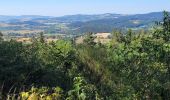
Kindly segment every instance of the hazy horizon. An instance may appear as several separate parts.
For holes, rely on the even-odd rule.
[[[5,15],[1,14],[0,16],[41,16],[54,17],[61,17],[75,15],[94,15],[107,14],[115,14],[128,15],[142,14],[146,14],[159,12],[163,12],[165,10],[161,11],[155,11],[151,12],[139,13],[130,14],[124,13],[116,13],[112,12],[114,13],[110,12],[100,13],[94,13],[96,14],[92,13],[90,14],[86,13],[82,13],[68,14],[56,16],[50,15],[37,15],[39,14],[35,15],[31,14],[19,15]],[[168,12],[170,12],[169,10]],[[167,10],[166,9],[166,11],[167,11]]]
[[[1,7],[0,11],[0,15],[10,15],[14,16],[27,15],[33,15],[52,16],[63,16],[67,15],[84,14],[102,14],[106,13],[123,14],[141,14],[153,12],[159,12],[165,10],[170,11],[170,5],[169,7],[170,1],[166,0],[162,1],[160,0],[154,1],[156,0],[149,0],[151,1],[146,0],[142,0],[138,1],[134,0],[125,0],[127,1],[122,0],[116,1],[118,0],[100,0],[102,1],[94,0],[92,1],[88,0],[84,1],[76,0],[65,1],[67,0],[58,1],[50,0],[46,1],[38,0],[17,0],[13,1],[9,0],[4,0],[6,1],[1,1],[0,5]]]

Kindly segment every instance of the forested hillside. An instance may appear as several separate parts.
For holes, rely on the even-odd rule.
[[[154,29],[148,32],[143,31],[137,32],[132,31],[131,29],[125,34],[118,30],[114,30],[111,42],[104,44],[94,42],[94,37],[90,34],[86,36],[83,44],[76,44],[75,41],[63,40],[55,41],[57,42],[46,43],[42,34],[37,38],[32,38],[32,43],[28,44],[17,42],[13,40],[4,42],[2,33],[0,33],[0,100],[170,100],[170,17],[168,13],[164,11],[163,21],[157,22]]]
[[[96,18],[95,20],[84,21],[86,22],[79,21],[71,22],[73,23],[69,24],[69,27],[74,28],[72,29],[76,28],[76,30],[73,30],[79,33],[90,32],[110,32],[114,30],[112,29],[121,29],[128,30],[126,29],[131,28],[135,30],[142,29],[146,29],[146,30],[150,29],[154,25],[155,21],[161,21],[162,19],[162,13],[160,12],[152,12],[154,13],[143,14],[127,15],[116,15],[108,14],[104,16],[99,19],[100,18]]]

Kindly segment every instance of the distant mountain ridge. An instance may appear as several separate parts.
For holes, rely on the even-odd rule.
[[[147,28],[155,23],[155,21],[161,21],[163,16],[163,12],[151,12],[153,13],[141,14],[126,15],[124,14],[117,14],[107,13],[103,14],[87,15],[80,14],[74,15],[70,15],[59,17],[45,16],[33,15],[13,16],[8,16],[0,15],[0,30],[10,30],[8,29],[17,30],[22,30],[26,29],[31,30],[43,30],[48,32],[49,33],[72,33],[70,34],[75,33],[96,32],[110,32],[115,28],[119,28],[123,29],[132,28],[136,29],[141,28]],[[5,26],[4,24],[5,22]]]
[[[98,19],[85,22],[75,22],[71,24],[70,23],[70,27],[74,28],[79,27],[77,31],[79,31],[84,32],[88,30],[88,31],[97,32],[110,32],[115,28],[121,29],[134,28],[148,28],[150,26],[154,25],[156,21],[161,21],[163,16],[163,13],[161,12],[155,12],[151,13],[145,14],[127,15],[120,15],[116,17],[108,18]]]
[[[58,17],[55,19],[69,22],[80,22],[78,21],[83,22],[94,20],[104,19],[108,19],[118,17],[122,16],[120,15],[122,14],[117,14],[105,13],[107,14],[102,14],[88,15],[79,14],[75,15],[67,15],[62,17]]]
[[[4,21],[3,22],[12,20],[23,19],[30,19],[31,21],[31,19],[44,18],[53,18],[51,16],[47,16],[33,15],[28,15],[14,16],[4,15],[0,15],[0,21]]]

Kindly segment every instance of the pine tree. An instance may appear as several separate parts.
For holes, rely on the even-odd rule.
[[[42,31],[40,34],[40,41],[41,43],[45,43],[45,39],[44,34]]]

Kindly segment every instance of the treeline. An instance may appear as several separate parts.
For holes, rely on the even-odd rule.
[[[83,44],[77,44],[73,41],[68,41],[60,40],[55,42],[47,43],[45,41],[42,34],[38,39],[33,39],[31,44],[20,43],[13,40],[9,41],[3,41],[2,35],[0,32],[0,100],[169,100],[170,98],[170,18],[167,12],[164,12],[163,22],[157,22],[156,28],[150,32],[146,32],[142,31],[137,33],[130,30],[125,34],[119,31],[113,31],[113,37],[110,43],[107,44],[95,43],[94,38],[90,33],[85,39]]]

